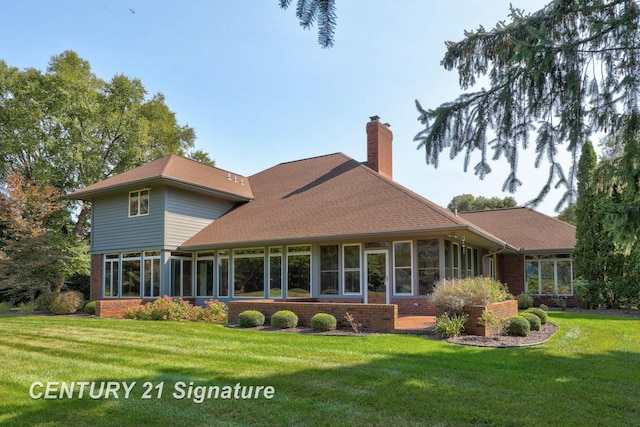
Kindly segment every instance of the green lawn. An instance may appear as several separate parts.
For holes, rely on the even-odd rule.
[[[556,312],[550,317],[561,329],[544,345],[525,348],[493,349],[458,346],[420,336],[384,335],[362,336],[317,336],[249,331],[204,324],[35,316],[0,316],[0,353],[3,362],[0,372],[0,425],[104,426],[301,425],[434,425],[595,426],[638,425],[640,418],[640,320]],[[91,399],[87,396],[59,399],[30,399],[29,388],[35,382],[135,382],[129,398]],[[200,403],[172,396],[178,382],[200,386],[273,386],[276,395],[271,399],[207,399]],[[150,400],[141,398],[146,389],[153,387]],[[159,386],[164,386],[162,398],[155,398]],[[33,392],[45,392],[36,386]]]

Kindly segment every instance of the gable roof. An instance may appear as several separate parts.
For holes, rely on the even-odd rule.
[[[195,249],[215,245],[261,244],[272,241],[304,242],[309,240],[351,237],[369,237],[379,238],[384,235],[458,229],[477,229],[472,224],[400,185],[380,175],[368,167],[341,153],[328,155],[280,164],[249,177],[255,198],[249,202],[237,207],[212,223],[183,244],[182,248]],[[501,245],[505,243],[481,230],[479,234]]]
[[[106,179],[69,194],[69,198],[81,199],[85,200],[112,190],[133,185],[144,184],[160,180],[170,185],[183,186],[202,191],[216,194],[233,200],[242,201],[251,200],[253,196],[249,180],[245,177],[214,167],[176,155],[170,155]]]
[[[466,212],[458,213],[462,217],[504,240],[511,245],[519,248],[523,252],[572,252],[576,244],[575,230],[574,226],[531,209],[522,207],[493,210]]]

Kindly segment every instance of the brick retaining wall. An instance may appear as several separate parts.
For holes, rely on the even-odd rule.
[[[486,336],[490,335],[490,331],[481,324],[481,317],[484,310],[492,311],[498,319],[504,319],[509,317],[518,315],[518,304],[517,300],[509,300],[490,304],[486,306],[475,305],[471,306],[464,306],[463,311],[469,315],[465,328],[465,333],[473,335]]]
[[[306,299],[302,301],[257,300],[245,301],[232,301],[228,303],[228,318],[230,324],[236,324],[239,313],[246,310],[257,310],[265,315],[265,324],[269,325],[271,315],[280,310],[291,310],[298,316],[298,323],[302,326],[310,326],[310,318],[317,313],[330,313],[337,319],[339,327],[351,327],[344,317],[347,312],[351,314],[356,322],[362,324],[362,329],[368,331],[390,332],[394,330],[398,314],[398,305],[350,303],[338,303],[309,301],[313,299]]]

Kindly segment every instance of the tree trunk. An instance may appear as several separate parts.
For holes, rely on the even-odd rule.
[[[74,237],[80,239],[82,236],[82,232],[85,224],[91,212],[91,208],[84,204],[78,216],[78,218],[74,228],[73,233]]]

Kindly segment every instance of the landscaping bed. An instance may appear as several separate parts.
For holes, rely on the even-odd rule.
[[[528,335],[523,337],[521,336],[496,335],[492,336],[462,335],[446,339],[446,341],[451,343],[476,346],[481,347],[495,347],[499,348],[528,346],[541,344],[547,341],[559,328],[553,323],[548,322],[541,326],[540,330],[535,331],[530,331]]]

